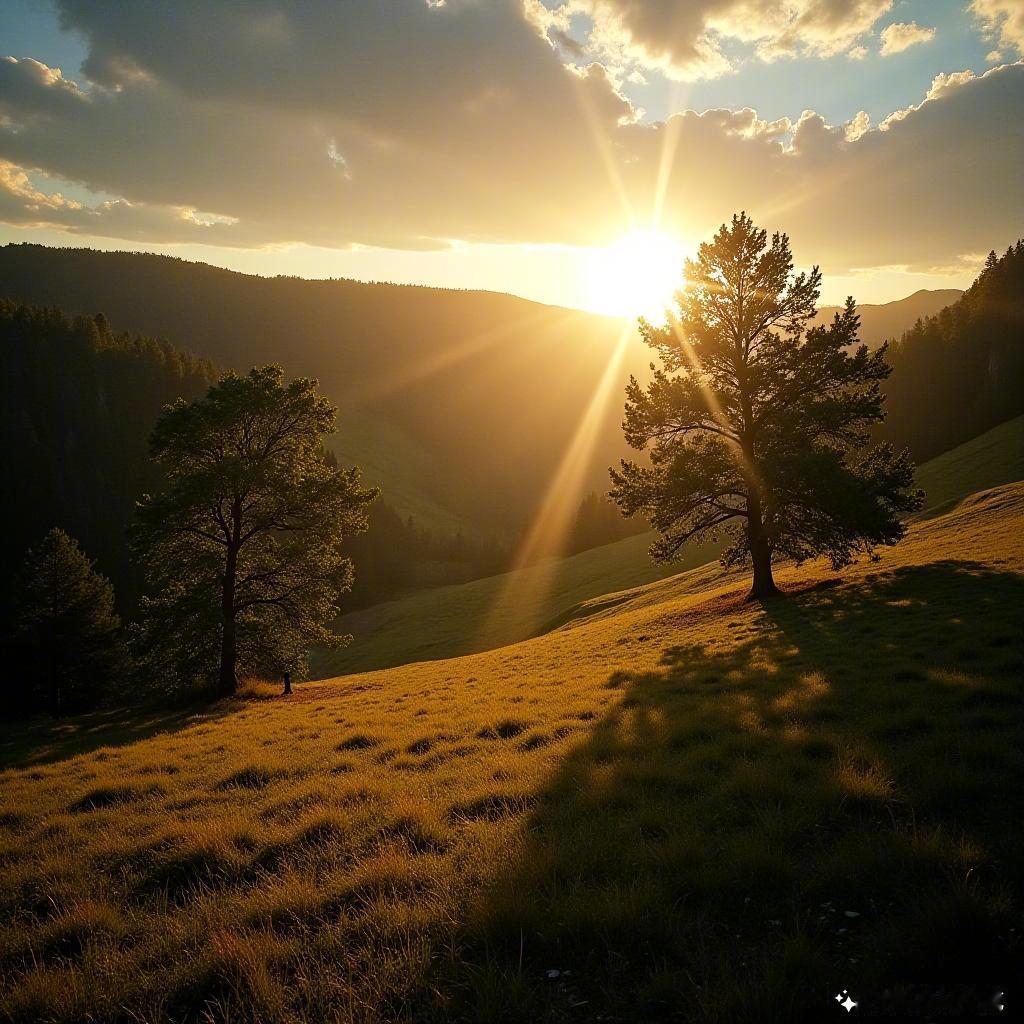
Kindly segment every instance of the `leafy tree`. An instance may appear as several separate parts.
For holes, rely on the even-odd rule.
[[[744,213],[734,217],[685,266],[685,286],[676,296],[677,308],[663,327],[640,320],[641,337],[658,352],[662,364],[645,390],[633,377],[627,388],[625,436],[635,450],[651,449],[649,465],[625,461],[612,473],[612,496],[626,516],[642,512],[662,535],[651,550],[658,560],[670,561],[687,542],[727,535],[731,542],[722,559],[725,564],[753,563],[752,598],[775,593],[772,560],[782,555],[799,561],[824,553],[837,569],[878,545],[896,543],[906,532],[900,516],[921,506],[920,492],[910,492],[914,468],[905,454],[897,456],[887,444],[868,447],[868,429],[883,417],[880,384],[888,374],[884,346],[872,354],[857,342],[859,320],[852,297],[830,325],[810,327],[820,290],[821,272],[794,274],[788,236],[776,234],[769,239]]]
[[[166,665],[190,682],[217,679],[219,693],[234,693],[239,673],[302,671],[306,647],[313,643],[341,645],[349,639],[334,635],[327,626],[338,613],[337,598],[352,585],[352,565],[341,549],[343,537],[366,529],[368,509],[378,491],[360,487],[358,468],[337,470],[325,458],[324,439],[333,432],[336,412],[311,379],[298,379],[286,384],[280,367],[264,366],[244,376],[225,374],[201,401],[169,405],[155,427],[149,447],[168,480],[165,492],[141,501],[132,537],[155,596],[147,599],[144,637],[152,663]]]
[[[23,566],[15,634],[15,650],[20,656],[20,672],[27,683],[21,702],[27,711],[46,707],[54,715],[91,709],[125,668],[125,654],[120,632],[121,623],[114,610],[114,591],[109,581],[97,572],[76,541],[60,528],[53,528],[38,545],[27,552]]]

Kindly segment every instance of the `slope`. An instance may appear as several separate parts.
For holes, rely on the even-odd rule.
[[[998,426],[921,465],[916,473],[916,484],[924,490],[926,495],[925,506],[919,516],[926,517],[941,513],[965,495],[1000,484],[1024,479],[1024,415]]]
[[[644,534],[553,562],[463,584],[429,590],[342,616],[337,628],[354,636],[348,649],[323,653],[313,659],[314,676],[388,667],[418,660],[449,657],[484,650],[525,639],[573,615],[577,605],[592,599],[614,603],[622,591],[664,578],[717,558],[717,548],[710,543],[687,552],[684,561],[667,566],[652,564],[647,551],[654,535]],[[916,483],[926,491],[926,515],[944,509],[949,503],[980,489],[1024,479],[1024,418],[1019,418],[919,467]]]
[[[1009,485],[973,496],[945,515],[914,525],[905,543],[837,578],[819,564],[779,572],[789,597],[764,606],[743,601],[747,580],[699,568],[530,641],[482,654],[305,685],[294,700],[232,701],[167,722],[142,716],[0,730],[0,848],[5,874],[0,907],[0,1014],[13,1021],[143,1019],[499,1021],[585,1019],[731,1021],[826,1020],[833,992],[846,987],[865,1007],[909,980],[941,987],[948,999],[927,1009],[948,1017],[955,985],[1011,977],[1022,951],[1024,700],[1019,608],[1024,600],[1024,485]]]

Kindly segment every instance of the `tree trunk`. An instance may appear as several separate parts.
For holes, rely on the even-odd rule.
[[[763,524],[760,494],[755,480],[750,479],[747,503],[748,519],[747,525],[749,546],[753,564],[753,579],[749,599],[760,599],[779,593],[773,579],[771,547]]]
[[[779,593],[774,581],[772,570],[771,552],[766,540],[762,537],[756,545],[752,542],[751,549],[753,564],[753,580],[749,598],[754,599],[759,599]]]
[[[222,598],[222,639],[218,690],[221,696],[232,696],[237,689],[236,666],[236,633],[234,599],[235,579],[237,568],[237,551],[229,547],[227,553]]]

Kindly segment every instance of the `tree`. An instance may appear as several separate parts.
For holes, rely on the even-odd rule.
[[[894,371],[885,386],[889,415],[878,434],[894,443],[905,444],[917,460],[931,458],[995,426],[1024,413],[1024,347],[1021,328],[1024,323],[1024,240],[1020,240],[1000,258],[993,251],[975,282],[956,302],[916,324],[890,347],[888,360]]]
[[[360,487],[358,468],[337,469],[327,460],[323,440],[333,432],[336,410],[318,393],[316,380],[298,379],[286,384],[280,367],[263,366],[242,377],[229,372],[199,401],[169,405],[150,436],[151,455],[163,468],[168,487],[160,495],[143,497],[132,537],[154,595],[145,601],[147,622],[144,637],[152,662],[168,665],[191,682],[216,680],[220,694],[233,694],[239,673],[302,671],[306,649],[313,643],[339,646],[349,639],[332,634],[328,625],[338,613],[337,598],[352,586],[352,565],[340,548],[344,537],[366,529],[368,509],[378,491]]]
[[[672,560],[688,542],[729,537],[723,564],[753,564],[752,598],[776,593],[771,564],[779,556],[800,561],[823,553],[837,570],[853,561],[858,553],[873,555],[875,545],[896,543],[906,532],[901,516],[921,506],[921,492],[911,492],[913,467],[906,454],[896,455],[888,445],[868,446],[868,429],[883,417],[880,384],[888,375],[884,346],[872,354],[856,341],[860,322],[852,297],[829,325],[812,326],[821,282],[820,270],[795,274],[787,235],[766,236],[744,213],[731,218],[685,267],[685,284],[665,325],[657,327],[641,319],[640,334],[658,352],[662,365],[645,389],[632,377],[627,388],[625,438],[635,450],[650,449],[649,465],[626,461],[612,472],[612,496],[626,515],[644,514],[661,535],[651,552],[660,561]]]
[[[93,564],[80,549],[77,542],[62,529],[52,529],[37,546],[27,552],[23,566],[14,639],[26,691],[21,699],[27,711],[46,706],[53,715],[91,709],[126,666],[120,621],[114,610],[114,591],[109,581],[94,570]]]

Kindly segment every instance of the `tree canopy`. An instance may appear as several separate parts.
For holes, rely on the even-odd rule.
[[[338,598],[352,585],[352,564],[342,551],[343,538],[366,529],[368,509],[378,491],[360,487],[358,468],[335,469],[325,456],[324,442],[334,429],[336,411],[310,378],[285,382],[281,368],[264,365],[243,377],[228,372],[200,401],[170,405],[153,430],[150,446],[168,481],[165,492],[142,500],[132,537],[153,593],[146,601],[145,645],[156,663],[172,667],[179,678],[202,683],[216,679],[220,693],[233,693],[240,673],[303,672],[306,651],[310,644],[340,645],[348,639],[334,635],[328,626],[338,613]]]
[[[820,292],[820,270],[795,274],[788,236],[759,230],[745,213],[735,216],[685,266],[685,286],[676,294],[676,307],[662,327],[640,321],[640,334],[661,358],[646,389],[632,376],[628,385],[624,429],[631,448],[649,452],[649,462],[623,461],[612,473],[612,496],[626,515],[644,514],[661,535],[651,551],[658,560],[672,560],[687,543],[725,535],[731,540],[722,560],[727,564],[753,563],[753,597],[774,593],[772,559],[827,555],[837,569],[878,545],[896,543],[906,532],[901,516],[920,506],[921,495],[911,491],[914,469],[906,454],[897,455],[888,444],[868,446],[870,427],[882,419],[881,382],[889,375],[884,346],[873,353],[857,342],[859,321],[852,297],[829,325],[811,326]]]

